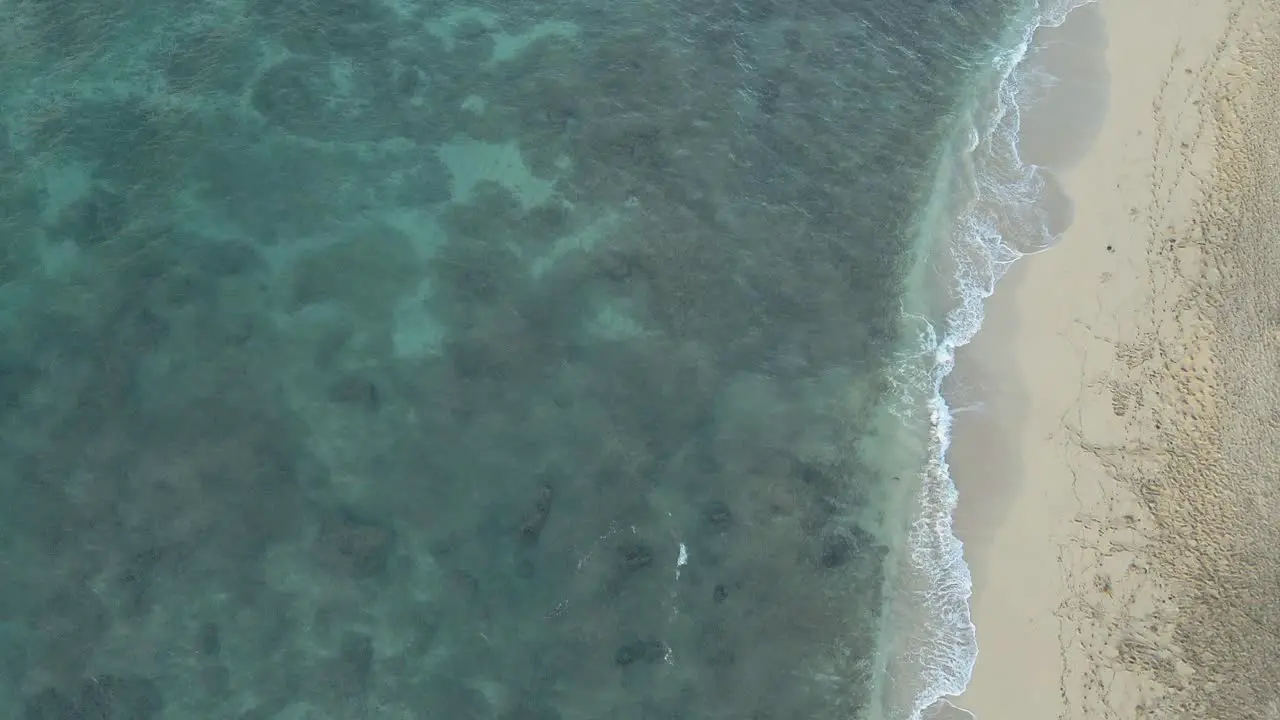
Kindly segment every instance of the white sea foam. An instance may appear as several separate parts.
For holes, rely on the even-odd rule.
[[[904,363],[903,382],[928,395],[929,461],[924,470],[908,540],[909,551],[895,581],[895,603],[911,620],[911,627],[889,652],[893,684],[883,707],[887,718],[920,719],[927,709],[965,691],[979,653],[969,607],[973,584],[961,542],[953,533],[952,518],[959,497],[947,463],[954,413],[942,395],[943,382],[954,368],[956,351],[972,339],[982,324],[985,303],[1012,261],[1048,247],[1053,239],[1040,198],[1046,184],[1043,170],[1022,162],[1017,149],[1021,111],[1045,80],[1024,63],[1037,28],[1060,25],[1070,11],[1093,0],[1039,0],[1037,7],[1028,14],[1022,33],[1013,35],[1007,49],[994,58],[990,82],[976,98],[965,127],[957,129],[953,159],[939,192],[965,199],[947,237],[954,271],[954,305],[939,327],[921,317],[920,344],[926,356],[922,365],[918,357]]]

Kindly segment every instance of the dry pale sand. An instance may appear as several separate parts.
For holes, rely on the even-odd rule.
[[[1043,59],[1069,79],[1052,111],[1027,118],[1027,153],[1054,169],[1075,205],[1074,221],[1058,246],[1019,262],[991,301],[987,327],[961,360],[989,396],[986,412],[958,415],[952,463],[961,496],[956,522],[976,577],[973,610],[981,650],[971,686],[956,702],[983,720],[1178,718],[1280,718],[1280,21],[1280,4],[1270,0],[1102,0],[1040,40],[1058,49]]]

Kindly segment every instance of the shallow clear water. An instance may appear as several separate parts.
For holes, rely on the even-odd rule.
[[[154,2],[0,5],[0,196],[4,242],[0,262],[0,540],[0,715],[28,718],[748,718],[903,717],[965,677],[967,577],[946,523],[945,419],[936,384],[963,326],[929,311],[969,303],[970,285],[937,303],[928,270],[977,196],[961,127],[990,139],[975,98],[994,93],[992,62],[1030,12],[1004,0],[564,2],[484,6],[368,0]],[[982,258],[1001,244],[978,233]],[[946,617],[920,599],[944,598]]]

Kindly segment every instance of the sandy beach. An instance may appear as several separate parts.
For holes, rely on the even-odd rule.
[[[955,521],[975,577],[974,615],[980,654],[969,690],[954,702],[984,720],[1142,718],[1280,718],[1280,423],[1280,251],[1280,141],[1280,8],[1271,3],[1218,0],[1099,0],[1037,37],[1044,64],[1064,81],[1024,122],[1025,158],[1052,169],[1074,206],[1074,221],[1057,246],[1017,262],[989,302],[987,323],[959,360],[961,383],[984,398],[983,410],[958,414],[951,462],[961,498]]]

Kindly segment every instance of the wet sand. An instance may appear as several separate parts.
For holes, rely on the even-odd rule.
[[[1173,717],[1270,718],[1280,714],[1280,485],[1280,223],[1280,142],[1280,79],[1280,10],[1274,4],[1220,0],[1104,0],[1077,11],[1063,27],[1041,31],[1042,61],[1065,81],[1024,119],[1024,157],[1052,169],[1074,205],[1074,221],[1057,246],[1016,263],[991,300],[985,329],[964,352],[956,374],[984,399],[981,409],[958,413],[951,461],[961,498],[955,521],[976,579],[972,609],[980,651],[971,685],[955,702],[983,720]]]

